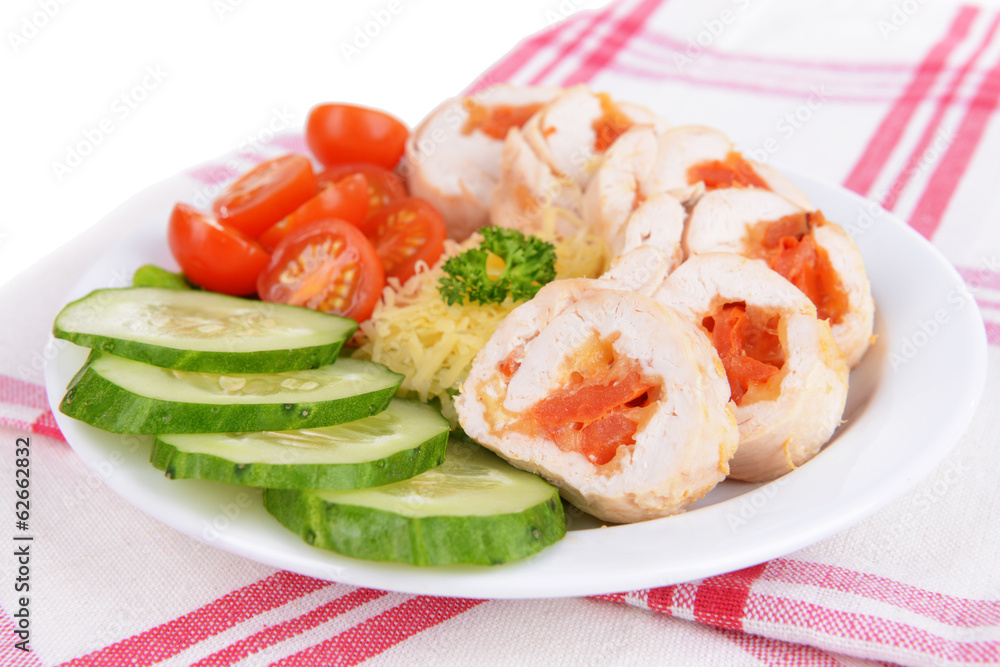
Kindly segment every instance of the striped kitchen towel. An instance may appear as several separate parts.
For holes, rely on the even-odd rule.
[[[723,128],[749,156],[843,184],[904,218],[957,266],[981,306],[991,344],[986,392],[968,432],[945,462],[911,492],[860,525],[799,552],[739,571],[674,586],[580,599],[487,601],[392,593],[329,582],[268,568],[212,548],[163,527],[108,491],[103,470],[87,470],[61,439],[42,386],[42,370],[55,351],[41,343],[70,279],[99,245],[97,231],[81,240],[74,251],[49,258],[0,293],[4,311],[21,315],[0,325],[6,348],[0,356],[0,436],[5,444],[29,438],[32,458],[32,527],[31,652],[14,649],[21,605],[11,585],[0,589],[0,665],[70,665],[637,664],[862,665],[872,661],[927,665],[1000,663],[1000,501],[994,471],[1000,468],[1000,359],[1000,85],[1000,13],[976,7],[903,1],[894,4],[715,0],[623,0],[596,12],[581,13],[522,42],[469,88],[474,92],[501,81],[566,85],[580,82],[653,108],[675,123],[698,123]],[[209,187],[239,171],[224,159],[188,174]],[[243,157],[238,167],[283,151],[300,149],[301,138],[280,137],[262,155]],[[13,456],[0,457],[3,496],[13,497]],[[874,205],[843,225],[863,231],[881,213]]]

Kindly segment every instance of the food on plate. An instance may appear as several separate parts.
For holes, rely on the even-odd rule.
[[[212,215],[201,212],[186,204],[179,203],[174,208],[169,220],[167,238],[169,248],[184,274],[195,284],[207,290],[235,296],[243,296],[253,294],[256,288],[257,278],[270,260],[270,255],[260,244],[240,231],[222,224]]]
[[[362,225],[362,229],[372,242],[384,269],[386,278],[404,282],[416,272],[418,265],[432,266],[443,253],[446,230],[444,220],[433,206],[420,198],[406,198],[386,205]]]
[[[646,296],[651,296],[659,289],[676,266],[674,257],[655,245],[641,245],[636,248],[616,257],[606,272],[599,277],[600,281],[608,287],[636,292]]]
[[[510,313],[478,355],[455,403],[464,432],[517,466],[539,474],[560,488],[564,497],[578,507],[606,521],[631,522],[671,515],[689,506],[726,477],[737,444],[738,430],[729,402],[729,385],[716,351],[695,325],[653,299],[631,292],[606,288],[600,281],[567,280],[550,283],[531,300]]]
[[[152,464],[172,479],[198,478],[233,484],[271,488],[296,489],[354,489],[378,486],[410,478],[443,463],[450,425],[436,409],[416,401],[394,398],[386,409],[371,416],[338,425],[294,430],[233,433],[161,434],[155,438],[150,459]]]
[[[653,298],[674,308],[689,321],[699,324],[718,352],[728,378],[740,433],[739,447],[730,464],[730,477],[751,482],[769,481],[807,462],[826,443],[840,424],[848,389],[848,366],[826,322],[817,318],[815,307],[804,294],[762,262],[726,252],[694,256],[671,274]]]
[[[544,211],[550,207],[559,207],[579,217],[583,208],[583,194],[604,154],[626,130],[639,123],[659,128],[665,127],[665,122],[650,111],[640,106],[613,101],[607,93],[596,93],[583,84],[565,90],[542,106],[520,129],[514,128],[508,132],[501,156],[499,181],[492,195],[490,217],[492,224],[518,229],[526,233],[535,233],[541,228]],[[556,229],[564,236],[574,230]]]
[[[356,332],[357,324],[353,320],[286,305],[264,303],[202,291],[147,287],[97,290],[63,308],[54,321],[53,335],[79,345],[158,366],[180,370],[220,373],[276,372],[314,368],[335,362],[342,345]]]
[[[685,511],[724,479],[767,482],[807,462],[831,439],[843,415],[850,371],[870,344],[874,307],[861,256],[843,229],[826,220],[795,185],[772,169],[742,156],[723,133],[701,126],[671,127],[654,112],[581,85],[566,88],[502,86],[442,103],[412,132],[385,112],[342,104],[321,104],[310,111],[305,141],[325,170],[315,174],[310,156],[287,155],[263,162],[225,189],[208,213],[177,203],[168,224],[168,242],[182,275],[150,266],[137,271],[135,283],[154,287],[98,291],[66,307],[55,322],[55,335],[94,349],[62,399],[61,412],[113,433],[155,434],[151,462],[168,476],[263,487],[265,509],[310,544],[356,557],[424,565],[502,563],[534,554],[565,535],[562,497],[604,522],[641,522]]]
[[[364,223],[368,215],[370,194],[367,180],[361,173],[354,173],[334,183],[325,182],[321,185],[317,194],[298,207],[284,218],[272,225],[260,235],[258,241],[270,252],[286,237],[295,231],[314,222],[328,220],[340,220],[359,226]]]
[[[807,295],[816,306],[820,319],[829,320],[836,341],[847,357],[850,367],[857,365],[869,347],[874,325],[874,302],[861,255],[853,241],[840,226],[825,219],[820,211],[806,211],[770,192],[752,189],[731,188],[706,193],[692,208],[685,235],[685,246],[690,254],[713,252],[733,252],[763,260]]]
[[[328,184],[335,184],[350,176],[359,175],[365,179],[368,187],[368,216],[370,217],[392,202],[408,197],[407,190],[401,177],[389,170],[375,165],[360,163],[353,163],[328,167],[317,176],[317,182],[321,188]]]
[[[555,279],[557,257],[554,245],[534,236],[527,236],[515,230],[490,226],[481,230],[482,240],[478,245],[446,260],[441,268],[447,275],[439,280],[440,297],[449,305],[466,301],[482,304],[504,302],[508,297],[515,301],[531,299],[542,286]]]
[[[402,377],[381,365],[360,360],[340,359],[332,364],[313,369],[273,373],[212,373],[171,370],[95,351],[72,380],[60,405],[62,413],[108,432],[140,434],[233,432],[298,429],[333,425],[366,417],[384,409],[396,392]]]
[[[415,129],[407,142],[404,170],[410,194],[428,201],[441,213],[447,224],[449,238],[462,242],[476,230],[489,224],[489,208],[493,190],[500,177],[500,155],[509,129],[520,127],[546,102],[559,93],[559,88],[514,86],[501,84],[471,96],[461,96],[447,100],[431,112]]]
[[[311,544],[357,558],[425,565],[475,564],[496,565],[531,555],[560,540],[566,531],[563,507],[557,490],[536,476],[512,467],[477,445],[452,437],[443,464],[408,480],[374,488],[352,491],[314,491],[265,489],[263,506],[281,523]]]
[[[306,143],[314,156],[325,166],[364,163],[376,165],[391,170],[402,157],[409,132],[408,128],[399,120],[382,111],[353,105],[328,103],[315,106],[309,111],[305,131]]]
[[[370,316],[385,284],[384,269],[373,245],[357,227],[341,221],[319,221],[293,232],[276,247],[268,265],[258,276],[257,291],[262,300],[305,307],[362,321]]]
[[[245,174],[224,189],[213,203],[213,211],[220,221],[230,228],[236,229],[253,238],[259,237],[263,232],[312,198],[317,193],[317,184],[310,160],[306,156],[290,154],[266,161]]]
[[[710,128],[697,126],[674,127],[658,134],[655,150],[650,142],[646,143],[645,151],[655,151],[655,159],[649,172],[642,175],[642,190],[647,195],[657,192],[670,192],[686,203],[705,191],[734,187],[771,190],[805,209],[812,208],[808,198],[790,181],[775,170],[761,163],[743,157],[723,133]]]
[[[449,304],[447,286],[442,293],[441,281],[449,278],[443,267],[448,259],[479,247],[484,239],[478,232],[461,244],[448,240],[444,254],[435,266],[426,271],[421,271],[397,289],[385,290],[371,317],[360,324],[358,337],[363,342],[354,356],[382,363],[405,376],[401,388],[402,393],[440,404],[443,413],[455,424],[458,420],[451,402],[468,373],[474,358],[506,315],[518,305],[514,298],[504,298],[502,302],[489,301],[489,296],[500,296],[493,292],[493,280],[500,276],[504,267],[498,260],[487,260],[487,277],[477,271],[472,285],[477,285],[487,303],[478,303],[461,295],[469,293],[461,290]],[[605,270],[606,250],[602,241],[591,234],[582,232],[570,238],[551,241],[555,244],[557,278],[597,277]],[[535,272],[530,281],[535,283],[541,274]],[[510,238],[511,233],[500,234],[498,238]],[[532,247],[541,241],[528,241]]]

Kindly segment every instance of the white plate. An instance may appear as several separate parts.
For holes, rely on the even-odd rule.
[[[986,379],[986,339],[979,311],[955,270],[928,242],[887,212],[855,236],[868,268],[877,309],[875,344],[852,375],[845,424],[817,458],[767,486],[725,481],[690,511],[681,515],[632,525],[603,527],[581,512],[568,515],[570,531],[562,542],[524,561],[497,567],[417,567],[357,560],[309,546],[265,513],[257,490],[197,480],[170,481],[148,463],[149,437],[112,435],[61,415],[56,408],[67,384],[86,358],[86,350],[69,345],[46,370],[46,386],[61,431],[84,462],[103,476],[110,487],[145,513],[184,533],[222,549],[268,565],[324,579],[394,591],[469,597],[530,598],[598,594],[673,584],[743,568],[800,549],[859,522],[911,488],[944,458],[969,423]],[[173,202],[196,199],[199,183],[181,174],[141,193],[114,212],[109,223],[130,219],[137,231],[97,260],[67,298],[76,298],[98,287],[123,286],[134,269],[147,261],[174,267],[165,244],[165,224]],[[851,222],[870,203],[848,191],[804,177],[793,178],[830,220]]]

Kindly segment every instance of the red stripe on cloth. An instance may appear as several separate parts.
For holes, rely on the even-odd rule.
[[[826,652],[811,646],[786,642],[747,633],[723,630],[721,633],[753,657],[763,662],[770,667],[788,666],[792,667],[811,666],[842,667],[842,663]]]
[[[770,562],[760,580],[779,582],[787,584],[812,586],[821,589],[842,592],[887,604],[916,613],[943,623],[968,628],[1000,625],[1000,601],[980,600],[961,598],[923,589],[890,579],[831,565],[778,558]]]
[[[22,639],[14,634],[18,627],[18,622],[4,609],[0,607],[0,636],[2,640],[0,644],[0,665],[6,665],[22,667],[40,667],[44,665],[36,655],[29,641],[28,650],[24,652],[14,645]],[[29,619],[32,612],[29,606]]]
[[[970,288],[1000,289],[1000,272],[987,269],[982,269],[966,267],[955,267]]]
[[[269,143],[269,145],[274,145],[290,152],[308,155],[309,151],[307,145],[303,136],[299,134],[282,134],[274,137]]]
[[[988,343],[991,345],[1000,346],[1000,324],[994,322],[986,321],[984,322]]]
[[[192,667],[227,667],[272,645],[289,639],[371,601],[384,596],[387,592],[364,588],[356,590],[321,606],[301,616],[267,628],[233,644],[193,664]]]
[[[0,403],[7,403],[31,408],[42,409],[49,407],[44,386],[5,375],[0,375]]]
[[[409,600],[313,647],[292,655],[273,664],[282,667],[340,666],[355,665],[381,653],[404,640],[481,604],[484,600],[419,596]]]
[[[497,83],[506,82],[518,72],[542,49],[551,43],[570,26],[575,24],[575,18],[561,22],[523,41],[507,55],[488,69],[470,86],[464,91],[463,95],[470,95]]]
[[[989,71],[980,86],[968,110],[960,123],[955,139],[936,168],[909,221],[911,226],[929,240],[935,233],[961,179],[964,175],[1000,99],[1000,60]]]
[[[649,590],[647,594],[647,605],[649,609],[655,611],[668,615],[673,615],[674,598],[675,586],[668,586]]]
[[[710,47],[703,47],[693,42],[687,44],[665,33],[661,33],[644,26],[637,36],[641,40],[675,51],[685,51],[692,45],[698,49],[698,58],[703,56],[745,63],[749,62],[786,67],[813,69],[823,69],[856,73],[865,75],[875,72],[888,72],[901,73],[913,71],[913,65],[903,63],[891,64],[872,62],[867,63],[800,60],[750,54],[719,51]]]
[[[59,429],[51,410],[47,410],[38,417],[30,426],[30,431],[39,434],[66,442],[66,439]]]
[[[881,200],[881,205],[888,210],[894,209],[900,195],[918,170],[918,165],[923,159],[924,154],[934,138],[946,113],[953,102],[962,83],[969,72],[993,40],[1000,22],[999,14],[993,20],[983,40],[969,59],[957,71],[944,95],[938,101],[933,116],[927,124],[915,147],[908,157],[905,166],[890,187],[888,192]]]
[[[610,64],[606,71],[627,76],[654,81],[676,81],[693,85],[747,91],[752,93],[791,97],[799,100],[816,94],[815,87],[807,88],[803,87],[797,88],[774,86],[738,80],[710,80],[700,76],[672,73],[662,70],[650,70],[627,64]],[[825,99],[838,102],[857,103],[879,103],[891,98],[875,95],[865,95],[824,93]]]
[[[613,5],[609,5],[599,12],[595,12],[587,21],[579,35],[573,40],[561,47],[556,55],[549,64],[537,72],[529,82],[530,85],[537,85],[543,82],[553,69],[564,62],[567,57],[588,38],[596,26],[605,21],[610,15]]]
[[[613,27],[597,49],[591,52],[583,61],[580,66],[563,81],[563,85],[567,86],[579,83],[588,83],[596,74],[607,66],[622,47],[643,25],[649,17],[666,0],[644,0]]]
[[[959,10],[946,34],[931,50],[928,55],[918,67],[912,80],[876,130],[865,151],[845,181],[844,186],[862,195],[867,194],[892,153],[916,110],[919,100],[923,99],[934,83],[951,53],[968,34],[971,25],[979,10],[973,7],[963,6]]]
[[[25,421],[8,417],[0,416],[0,425],[19,430],[30,432],[32,425]]]
[[[239,175],[239,171],[231,168],[224,164],[213,163],[196,167],[187,172],[188,176],[207,185],[217,185],[223,183],[232,179]]]
[[[1000,660],[1000,641],[978,641],[962,642],[943,637],[911,625],[871,615],[832,609],[816,604],[771,595],[751,594],[746,605],[745,624],[757,623],[780,626],[783,632],[804,640],[803,632],[830,636],[842,645],[844,640],[859,641],[869,644],[873,647],[882,646],[923,653],[926,658],[937,657],[947,660],[971,663],[988,663]]]
[[[232,592],[190,613],[82,657],[70,661],[64,665],[73,667],[127,665],[135,666],[150,665],[174,656],[201,641],[264,612],[281,606],[291,601],[330,585],[328,582],[288,572],[282,571]]]
[[[611,8],[615,5],[609,5],[599,12],[595,12],[586,23],[577,38],[568,44],[564,44],[563,46],[549,64],[544,67],[535,74],[528,83],[535,86],[545,81],[545,79],[556,67],[564,62],[567,56],[571,53],[587,39],[597,26],[608,18],[611,14]]]
[[[980,308],[986,308],[1000,310],[1000,302],[993,301],[982,299],[976,298],[977,302]]]
[[[698,585],[693,610],[695,620],[721,628],[735,630],[743,630],[744,606],[750,594],[750,589],[767,567],[767,562],[745,569],[706,579]]]

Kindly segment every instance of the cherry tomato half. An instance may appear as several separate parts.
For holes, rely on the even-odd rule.
[[[282,220],[268,229],[260,236],[259,241],[266,249],[271,250],[283,239],[294,231],[319,220],[343,220],[357,226],[361,225],[367,217],[369,204],[369,191],[367,181],[363,175],[355,174],[335,183],[325,183],[318,194],[300,206]]]
[[[417,261],[424,261],[431,267],[444,251],[444,243],[447,233],[444,219],[431,204],[420,198],[408,198],[390,204],[367,221],[366,226],[373,231],[370,237],[381,260],[387,277],[395,277],[404,282],[415,273]]]
[[[213,203],[213,210],[222,222],[255,238],[315,195],[317,191],[316,178],[310,161],[306,156],[289,154],[264,162],[245,174],[227,187]]]
[[[317,178],[320,186],[328,182],[336,183],[350,175],[358,174],[363,175],[368,184],[369,202],[368,215],[369,219],[382,208],[390,203],[407,197],[407,191],[401,178],[389,170],[373,165],[359,163],[330,167],[321,172]]]
[[[312,152],[321,163],[328,166],[360,162],[366,162],[390,169],[395,166],[403,154],[409,130],[401,121],[383,112],[373,109],[343,104],[320,104],[311,110],[307,119],[305,136],[307,144]]]
[[[208,290],[238,296],[254,294],[258,277],[268,264],[270,256],[257,242],[238,231],[221,224],[214,216],[200,211],[186,204],[178,203],[173,209],[168,226],[168,242],[170,249],[185,275],[193,282]]]
[[[258,293],[263,300],[296,305],[353,318],[359,322],[370,317],[385,285],[385,275],[380,261],[372,245],[356,227],[344,221],[318,221],[293,232],[276,247],[270,263],[258,280]]]

